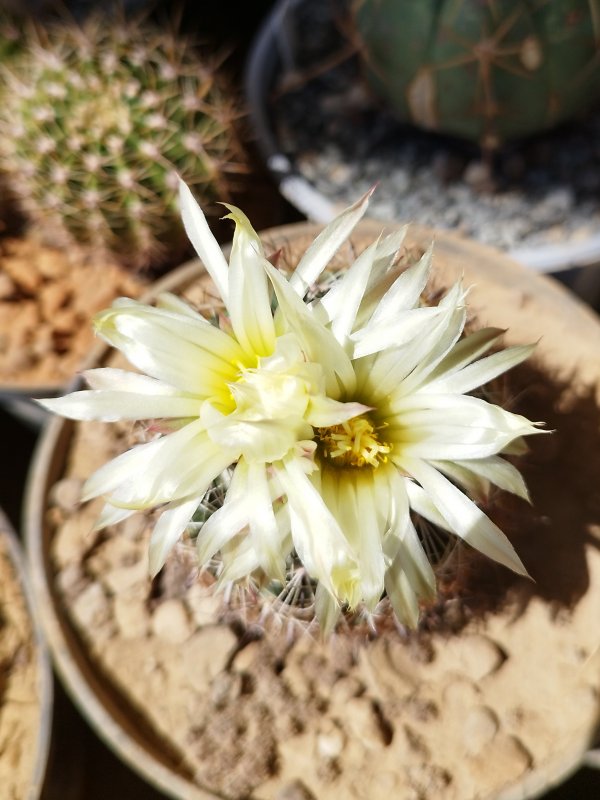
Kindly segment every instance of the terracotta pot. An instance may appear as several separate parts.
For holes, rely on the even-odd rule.
[[[485,581],[466,602],[467,615],[451,623],[445,615],[432,632],[407,640],[392,631],[371,642],[348,644],[341,634],[328,646],[305,637],[292,646],[268,635],[258,642],[251,631],[219,624],[217,610],[198,585],[185,582],[193,574],[184,546],[166,567],[158,598],[144,574],[146,541],[153,520],[142,515],[134,525],[100,536],[89,533],[96,511],[76,508],[72,493],[87,472],[126,445],[94,438],[114,427],[52,419],[41,441],[29,477],[26,500],[26,532],[36,604],[61,677],[73,699],[105,741],[147,780],[173,798],[245,797],[284,798],[299,781],[319,799],[425,796],[448,800],[474,798],[513,800],[534,797],[578,768],[592,743],[599,717],[600,662],[596,617],[600,602],[600,506],[598,502],[600,390],[600,325],[592,312],[552,281],[528,272],[495,251],[448,234],[436,233],[434,283],[446,287],[463,273],[467,285],[473,284],[469,305],[478,323],[508,327],[507,343],[540,340],[534,364],[510,383],[530,417],[546,420],[557,434],[536,438],[524,472],[533,492],[534,510],[517,501],[509,508],[507,529],[536,582],[517,579],[480,558],[475,562]],[[265,232],[266,250],[284,249],[284,263],[294,263],[314,236],[317,227],[302,223]],[[199,263],[191,263],[159,282],[147,300],[160,291],[191,292],[210,303],[211,284]],[[382,229],[380,223],[363,223],[351,240],[359,252]],[[409,234],[409,247],[423,249],[433,232],[415,226]],[[98,365],[106,361],[107,351],[96,352]],[[168,696],[168,678],[179,694]]]
[[[0,509],[0,782],[6,797],[18,797],[24,800],[36,800],[40,797],[45,774],[50,740],[53,687],[49,658],[40,628],[34,615],[30,585],[20,545],[8,520]]]

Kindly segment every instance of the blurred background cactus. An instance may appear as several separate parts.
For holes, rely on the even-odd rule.
[[[18,21],[14,16],[3,11],[0,11],[0,64],[13,57],[19,52],[21,39],[20,27]]]
[[[19,199],[23,212],[48,243],[64,245],[76,240],[104,251],[137,268],[173,260],[186,241],[181,227],[176,196],[176,173],[193,186],[198,199],[205,204],[228,195],[229,175],[239,170],[241,156],[233,128],[237,110],[216,79],[217,61],[203,60],[189,42],[146,21],[93,15],[80,25],[63,19],[43,28],[27,27],[19,57],[2,62],[3,99],[0,108],[0,165],[10,189]]]
[[[505,141],[537,133],[570,118],[590,106],[600,95],[600,0],[418,0],[352,0],[352,14],[370,84],[400,119],[431,130],[476,141],[488,150]]]

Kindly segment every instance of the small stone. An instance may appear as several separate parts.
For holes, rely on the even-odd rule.
[[[75,334],[81,321],[74,309],[70,308],[64,308],[55,313],[52,318],[52,323],[55,331],[60,334]]]
[[[405,705],[406,712],[415,720],[419,722],[428,722],[437,718],[439,714],[438,708],[433,701],[415,696],[410,698]]]
[[[50,279],[55,279],[63,276],[67,273],[69,266],[67,259],[64,253],[58,250],[50,249],[42,249],[40,248],[36,255],[36,261],[38,270],[43,277]]]
[[[0,273],[0,300],[5,300],[11,297],[15,293],[16,289],[14,283],[8,275],[4,273]]]
[[[337,680],[331,691],[331,699],[332,703],[345,703],[351,698],[360,696],[365,690],[364,684],[357,678],[353,676],[344,676]]]
[[[88,585],[74,601],[72,607],[72,612],[75,619],[82,629],[93,627],[97,629],[105,623],[106,623],[110,616],[110,607],[101,585],[97,582],[93,582]]]
[[[112,274],[110,280],[103,279],[106,275],[109,268],[105,265],[90,264],[86,269],[81,271],[78,277],[77,288],[73,301],[77,310],[86,315],[100,308],[109,305],[113,299],[115,280]],[[109,272],[114,272],[114,269]]]
[[[487,796],[491,793],[497,794],[501,788],[511,785],[523,775],[530,767],[532,763],[532,758],[520,740],[515,737],[506,735],[499,735],[495,737],[493,747],[487,748],[475,757],[466,758],[464,764],[466,776],[465,783],[471,782],[471,786],[466,785],[466,793],[470,796]]]
[[[217,675],[228,666],[232,654],[237,645],[237,638],[229,628],[224,626],[208,627],[195,632],[187,642],[182,646],[181,655],[184,674],[188,676],[190,683],[198,693],[208,688]]]
[[[209,587],[204,587],[197,583],[188,590],[185,599],[187,605],[190,610],[195,623],[199,626],[214,624],[218,621],[219,616],[219,612],[223,605],[222,597]]]
[[[350,699],[346,705],[346,715],[344,719],[344,724],[363,745],[368,750],[376,750],[389,744],[391,732],[386,730],[375,709],[373,702],[365,697]]]
[[[70,291],[69,287],[62,283],[51,283],[42,287],[39,297],[39,301],[43,318],[50,322],[52,321],[57,311],[65,305],[70,295]]]
[[[445,672],[456,672],[476,682],[484,678],[499,669],[506,658],[496,643],[486,636],[473,634],[450,640],[444,644],[443,649],[437,656],[436,660]]]
[[[77,516],[68,517],[60,526],[52,540],[52,558],[59,567],[64,567],[72,563],[78,563],[86,549],[90,546],[91,542],[85,538],[85,532],[82,528],[81,522]]]
[[[18,257],[14,257],[6,260],[5,266],[13,280],[24,293],[32,295],[36,293],[42,281],[42,277],[39,273],[36,268],[32,267],[31,260]]]
[[[160,604],[153,613],[151,624],[153,633],[159,638],[173,644],[180,644],[186,641],[191,635],[191,628],[185,608],[181,602],[172,598]]]
[[[470,710],[466,716],[463,729],[463,739],[468,753],[476,755],[480,753],[492,742],[498,731],[499,726],[497,717],[493,710],[484,706],[479,706]]]
[[[319,757],[325,759],[332,760],[340,756],[344,748],[345,742],[345,737],[342,731],[332,720],[324,719],[316,739],[316,750]]]
[[[81,501],[81,496],[82,480],[72,477],[70,478],[65,478],[57,482],[52,488],[49,494],[49,499],[50,503],[57,505],[60,509],[69,512],[77,508]]]
[[[315,796],[298,778],[292,782],[287,784],[280,789],[275,796],[275,800],[316,800]]]
[[[244,672],[250,669],[256,665],[263,651],[260,641],[252,641],[240,650],[236,655],[233,663],[236,670]]]
[[[116,623],[123,638],[128,639],[142,638],[146,636],[148,632],[150,619],[145,602],[137,598],[124,595],[115,597],[113,601],[113,611]]]
[[[118,595],[122,594],[127,590],[137,586],[150,586],[150,579],[148,573],[147,565],[144,560],[140,560],[131,566],[119,567],[114,569],[102,575],[102,581],[113,594]]]
[[[417,789],[419,793],[419,797],[427,798],[442,797],[444,791],[452,781],[451,775],[444,769],[434,764],[426,763],[409,766],[407,770],[407,775],[413,787]]]
[[[60,570],[57,575],[56,580],[56,584],[60,592],[67,597],[71,597],[80,594],[85,587],[87,580],[80,563],[73,563]]]
[[[478,702],[480,694],[479,689],[471,682],[461,678],[450,682],[445,688],[443,692],[444,703],[454,709],[466,709]]]
[[[458,154],[447,151],[440,151],[434,157],[432,164],[433,171],[437,178],[444,184],[450,183],[461,178],[465,168],[465,159]]]
[[[209,696],[212,706],[216,709],[222,709],[227,705],[237,699],[241,695],[242,679],[241,675],[229,672],[220,672],[215,677],[211,685]]]
[[[481,161],[471,161],[466,168],[464,172],[464,181],[474,190],[478,192],[486,192],[492,190],[494,186],[493,178],[490,167],[485,163]]]
[[[142,514],[134,514],[121,523],[119,530],[122,536],[133,541],[138,541],[142,539],[145,530],[148,523],[148,520],[146,516]]]
[[[37,328],[30,346],[31,354],[37,359],[44,359],[54,352],[54,340],[52,328],[48,323],[41,323]]]

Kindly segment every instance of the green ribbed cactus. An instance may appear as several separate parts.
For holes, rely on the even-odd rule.
[[[31,222],[49,239],[65,245],[74,240],[97,247],[136,267],[152,265],[184,243],[176,195],[177,174],[195,186],[196,195],[205,203],[226,193],[224,178],[237,154],[232,125],[235,112],[214,81],[215,65],[203,62],[188,43],[149,25],[94,17],[80,27],[73,23],[64,23],[27,37],[24,53],[16,63],[4,69],[5,96],[0,104],[0,165]]]
[[[537,133],[577,114],[600,96],[600,0],[353,0],[352,12],[371,85],[387,102],[399,118],[432,130],[477,141],[487,148],[494,148],[504,141]]]

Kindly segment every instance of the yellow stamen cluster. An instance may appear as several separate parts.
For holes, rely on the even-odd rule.
[[[325,457],[339,467],[378,467],[380,463],[385,463],[392,446],[379,440],[377,429],[366,415],[361,415],[341,424],[317,429],[317,435],[321,446],[320,450]]]

